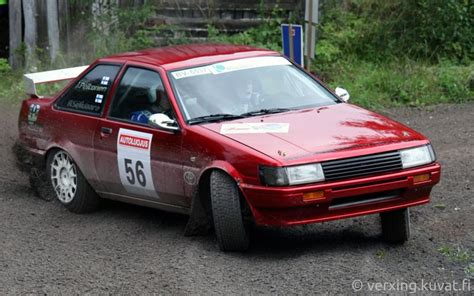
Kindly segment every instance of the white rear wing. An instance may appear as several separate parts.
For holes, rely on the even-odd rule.
[[[79,67],[68,68],[48,71],[26,74],[24,76],[26,92],[30,97],[39,97],[37,93],[36,86],[38,84],[56,82],[60,81],[73,79],[80,75],[83,71],[90,66],[81,66]]]

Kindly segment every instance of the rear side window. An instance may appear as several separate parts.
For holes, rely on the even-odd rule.
[[[109,90],[111,87],[120,68],[118,65],[98,65],[91,70],[65,93],[59,100],[56,106],[60,109],[95,115],[100,115],[105,104],[105,99]]]

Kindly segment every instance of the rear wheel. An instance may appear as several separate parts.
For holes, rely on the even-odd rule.
[[[389,212],[384,212],[380,214],[381,218],[383,236],[386,241],[392,243],[404,243],[409,239],[410,235],[410,229],[411,227],[410,222],[409,209],[408,208]]]
[[[90,186],[69,154],[62,150],[58,150],[48,154],[47,165],[47,171],[52,188],[55,193],[58,200],[70,211],[76,213],[84,213],[93,211],[97,209],[99,205],[100,199]]]
[[[248,249],[249,245],[249,233],[248,228],[245,224],[243,219],[241,201],[238,187],[233,179],[228,175],[220,171],[212,171],[210,178],[210,188],[213,222],[218,243],[221,250],[226,251],[243,251]]]

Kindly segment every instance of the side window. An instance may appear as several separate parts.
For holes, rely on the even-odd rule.
[[[111,106],[110,117],[144,124],[148,124],[148,118],[153,114],[162,113],[173,119],[175,118],[170,103],[159,74],[157,72],[140,68],[129,67],[126,71],[118,87]]]
[[[98,65],[91,70],[80,80],[73,86],[61,97],[56,105],[60,109],[62,109],[79,112],[90,113],[96,115],[101,114],[107,94],[112,85],[115,78],[120,68],[118,65]]]

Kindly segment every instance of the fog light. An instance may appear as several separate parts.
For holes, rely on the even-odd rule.
[[[417,175],[413,177],[413,179],[414,183],[418,183],[430,180],[430,174],[424,174],[420,175]]]
[[[311,192],[309,193],[305,193],[303,196],[303,201],[311,201],[321,199],[325,198],[324,197],[324,191],[320,190],[322,191]]]

